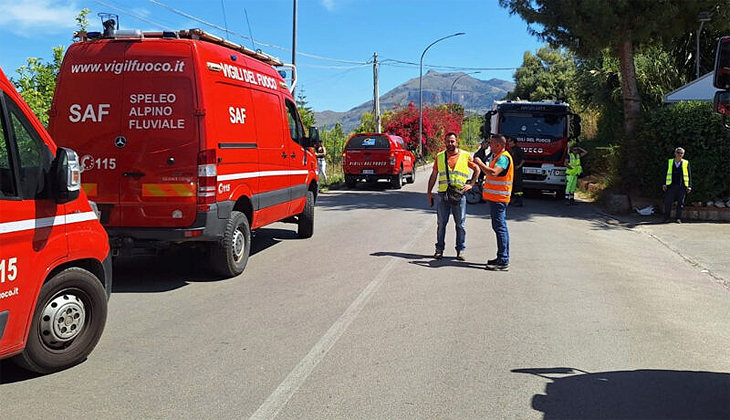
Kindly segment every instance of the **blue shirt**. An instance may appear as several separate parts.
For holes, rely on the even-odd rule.
[[[507,169],[509,165],[509,160],[504,154],[497,159],[495,166],[497,166],[503,169]]]

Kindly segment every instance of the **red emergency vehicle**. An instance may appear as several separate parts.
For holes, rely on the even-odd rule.
[[[89,38],[71,45],[62,62],[48,128],[55,140],[80,152],[84,178],[83,189],[100,206],[101,221],[110,236],[113,251],[121,253],[186,244],[205,245],[215,270],[228,277],[243,272],[250,252],[251,230],[282,220],[298,223],[299,237],[311,237],[314,225],[314,205],[318,189],[316,158],[309,149],[318,134],[314,128],[306,135],[290,91],[275,67],[284,65],[278,59],[195,29],[172,32],[119,31],[107,20],[104,33],[88,33]]]
[[[396,135],[380,133],[359,133],[351,136],[345,146],[343,153],[343,169],[346,185],[353,189],[358,181],[376,182],[382,179],[388,180],[393,188],[400,189],[404,182],[414,183],[416,171],[415,164],[415,157],[413,153],[406,149],[403,139]]]
[[[14,360],[27,369],[44,373],[64,368],[83,361],[100,339],[105,323],[112,278],[108,239],[92,205],[81,190],[79,157],[69,149],[57,148],[39,121],[0,70],[0,359],[15,356]]]
[[[569,104],[562,102],[495,101],[491,110],[485,114],[485,123],[482,129],[483,138],[488,138],[492,132],[515,138],[517,143],[524,150],[523,181],[524,189],[532,189],[557,191],[556,197],[563,197],[566,185],[566,160],[568,156],[568,140],[579,136],[581,129],[579,115],[570,112]]]

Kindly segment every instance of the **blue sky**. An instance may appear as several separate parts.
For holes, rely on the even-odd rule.
[[[470,76],[484,80],[494,78],[513,80],[514,69],[520,65],[525,51],[535,52],[543,43],[527,33],[527,25],[517,16],[511,16],[493,0],[298,0],[297,49],[298,87],[302,88],[309,104],[315,110],[345,111],[373,98],[373,71],[371,61],[375,51],[381,64],[379,68],[380,95],[419,75],[418,63],[422,52],[430,43],[442,37],[459,32],[466,34],[441,41],[430,48],[424,58],[424,74],[430,69],[426,66],[450,66],[472,71],[467,68],[511,68],[507,70],[483,70]],[[0,65],[9,77],[15,76],[15,71],[29,56],[50,60],[52,46],[68,46],[76,26],[74,18],[82,8],[91,9],[89,31],[101,30],[99,11],[119,14],[122,29],[154,30],[200,28],[224,37],[224,32],[181,14],[186,14],[221,27],[229,27],[229,40],[252,48],[252,41],[239,36],[253,34],[257,48],[291,63],[293,0],[1,0],[0,6]],[[442,72],[461,71],[441,67],[434,70]],[[411,66],[396,61],[415,63]],[[246,13],[251,27],[246,24]]]

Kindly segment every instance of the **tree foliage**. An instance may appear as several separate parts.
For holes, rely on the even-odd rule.
[[[524,53],[522,65],[518,68],[514,74],[516,85],[514,90],[508,93],[505,99],[514,100],[518,99],[534,101],[555,100],[560,100],[571,103],[571,88],[576,70],[576,64],[573,55],[565,50],[544,46],[537,51],[535,55],[528,51]]]
[[[58,74],[62,60],[64,48],[60,46],[53,48],[53,58],[51,62],[47,62],[41,58],[32,57],[27,59],[26,63],[17,69],[18,78],[12,78],[11,81],[20,94],[44,125],[48,124],[48,112],[51,107]]]
[[[296,103],[299,114],[303,124],[305,128],[312,127],[316,125],[316,120],[313,109],[308,104],[304,90],[301,86],[297,91]]]
[[[634,57],[635,49],[650,45],[667,45],[678,37],[697,26],[696,19],[700,11],[710,11],[719,16],[728,14],[725,0],[697,0],[693,1],[677,0],[650,1],[642,0],[587,1],[582,0],[499,0],[501,6],[508,8],[511,14],[519,14],[528,24],[528,31],[555,47],[565,46],[582,58],[593,58],[607,50],[619,60],[622,105],[624,116],[624,149],[632,149],[636,144],[635,134],[640,122],[642,97],[638,89]],[[629,168],[634,170],[633,153],[628,153]]]
[[[448,132],[460,133],[463,116],[463,108],[460,114],[457,109],[450,109],[445,105],[439,106],[427,106],[423,108],[422,135],[424,142],[424,155],[430,155],[437,152],[443,148],[443,136]],[[384,131],[398,135],[403,138],[409,148],[417,149],[418,145],[419,111],[412,102],[405,107],[395,109],[383,123]]]

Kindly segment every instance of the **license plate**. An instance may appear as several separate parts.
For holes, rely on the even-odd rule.
[[[373,171],[375,170],[362,170],[362,174],[364,174],[368,175],[376,173]]]
[[[523,173],[530,174],[541,174],[541,169],[537,168],[531,168],[525,167],[521,169],[523,169]]]

